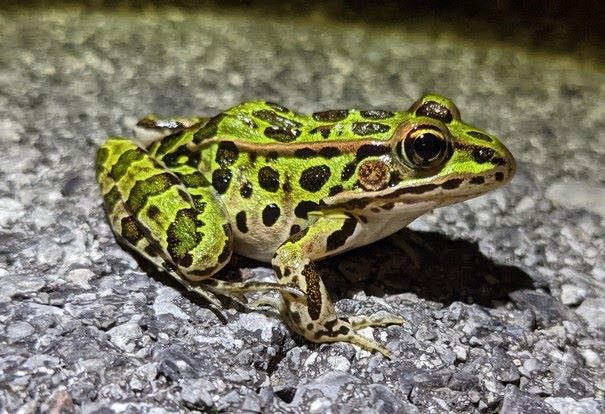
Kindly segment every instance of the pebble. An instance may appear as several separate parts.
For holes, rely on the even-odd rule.
[[[10,324],[6,329],[6,333],[7,337],[13,341],[17,341],[28,337],[33,334],[35,330],[33,326],[27,322],[23,321],[18,321]]]
[[[0,227],[8,228],[14,223],[25,215],[25,209],[21,203],[11,198],[4,197],[0,199]]]
[[[576,309],[576,313],[582,317],[586,322],[588,326],[592,328],[599,329],[605,328],[605,298],[589,298],[584,300],[580,306]]]
[[[552,183],[545,191],[545,197],[562,207],[569,208],[582,208],[600,215],[601,217],[605,217],[605,187],[581,181],[560,181]]]

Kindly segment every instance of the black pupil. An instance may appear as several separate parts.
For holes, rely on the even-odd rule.
[[[430,161],[439,156],[443,148],[444,141],[435,135],[431,133],[423,133],[417,137],[414,141],[414,150],[417,156],[426,161]]]

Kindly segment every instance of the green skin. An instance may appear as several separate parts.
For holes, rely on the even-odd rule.
[[[491,134],[463,122],[455,105],[445,97],[427,94],[403,112],[343,110],[325,111],[306,116],[268,102],[245,102],[213,117],[164,120],[148,117],[138,122],[139,129],[160,136],[145,148],[126,138],[109,138],[97,152],[97,175],[111,227],[120,241],[171,274],[187,287],[203,295],[213,304],[218,304],[215,293],[239,298],[247,291],[280,291],[281,301],[263,301],[277,310],[291,329],[314,342],[347,342],[390,356],[388,349],[356,332],[363,327],[404,323],[400,317],[338,317],[314,261],[364,245],[394,233],[429,210],[483,194],[511,180],[516,164],[510,152]],[[226,282],[211,278],[228,262],[233,252],[272,263],[278,282]]]

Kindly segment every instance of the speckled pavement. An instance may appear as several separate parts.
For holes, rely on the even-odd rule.
[[[605,410],[605,76],[603,67],[564,56],[530,53],[519,47],[388,28],[196,11],[131,13],[30,10],[26,13],[2,12],[0,24],[0,412],[162,413],[183,412],[399,413],[404,412],[600,413]],[[245,99],[264,98],[305,112],[337,107],[404,109],[427,90],[449,96],[460,106],[463,118],[498,134],[518,159],[518,175],[508,187],[469,202],[434,211],[397,236],[322,263],[326,281],[341,314],[394,313],[405,317],[408,325],[366,332],[387,345],[395,354],[391,361],[345,344],[313,345],[292,334],[281,322],[261,314],[225,310],[226,323],[164,275],[157,274],[117,245],[104,218],[93,169],[94,149],[109,135],[127,135],[136,118],[150,112],[165,114],[211,114]],[[273,273],[264,265],[238,258],[221,275],[271,279]]]

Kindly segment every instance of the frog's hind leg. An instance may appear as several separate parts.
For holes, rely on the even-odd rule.
[[[134,128],[136,140],[145,148],[154,141],[162,138],[182,131],[190,127],[207,122],[209,118],[203,117],[161,117],[154,114],[150,114],[138,120]]]
[[[210,291],[191,286],[192,282],[208,279],[225,265],[231,257],[233,240],[231,228],[220,200],[215,199],[212,187],[199,171],[187,164],[171,166],[169,170],[161,161],[149,155],[147,151],[129,140],[121,138],[110,138],[97,151],[97,179],[100,183],[106,212],[113,231],[121,241],[161,268],[165,269],[178,281],[188,288],[205,297],[212,306],[219,307],[220,303]]]
[[[280,282],[286,284],[294,284],[307,294],[303,297],[296,297],[288,293],[282,293],[284,303],[282,314],[285,321],[291,328],[313,342],[349,342],[368,350],[382,353],[385,357],[390,357],[390,352],[382,345],[361,335],[358,331],[366,327],[381,327],[393,324],[403,324],[403,319],[391,316],[385,317],[365,317],[339,318],[318,270],[311,260],[322,258],[327,253],[336,253],[343,248],[347,239],[354,235],[358,222],[354,216],[342,214],[322,217],[308,228],[292,236],[278,248],[272,260],[272,264]]]

